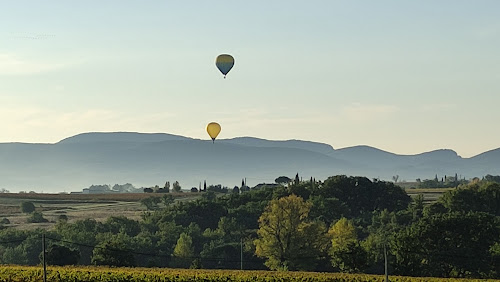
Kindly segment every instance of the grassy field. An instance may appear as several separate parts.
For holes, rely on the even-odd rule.
[[[448,191],[456,189],[457,188],[408,188],[404,190],[406,191],[406,192],[409,196],[414,197],[420,194],[424,195],[424,203],[429,204],[434,202],[437,201],[442,194]]]
[[[161,197],[166,194],[143,193],[137,194],[128,193],[112,194],[64,194],[4,193],[0,195],[0,219],[6,218],[11,222],[7,226],[19,229],[29,229],[40,228],[49,229],[55,225],[60,215],[67,215],[69,223],[78,220],[91,218],[101,221],[105,221],[109,216],[118,215],[126,216],[131,219],[139,219],[143,211],[147,210],[140,204],[140,200],[149,197]],[[44,216],[50,222],[42,223],[26,223],[28,215],[21,213],[20,204],[24,201],[31,201],[35,206],[36,210],[42,212]],[[198,193],[185,192],[183,193],[169,193],[174,196],[176,201],[191,200],[200,197]]]
[[[274,281],[376,281],[384,281],[384,276],[378,275],[331,273],[299,272],[250,271],[226,270],[171,269],[163,268],[150,269],[148,268],[119,268],[97,267],[83,267],[67,266],[65,267],[48,267],[47,276],[47,281],[73,281],[77,282],[82,281],[114,281],[118,282],[125,281],[191,281],[195,282],[200,281],[265,281],[269,282]],[[0,266],[0,281],[42,281],[43,273],[41,267],[11,266]],[[486,281],[477,279],[462,279],[413,277],[391,276],[389,281]],[[487,280],[490,281],[499,281],[497,280]]]

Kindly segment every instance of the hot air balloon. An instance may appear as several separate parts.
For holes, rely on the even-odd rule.
[[[227,73],[231,70],[234,65],[234,59],[231,55],[225,54],[220,54],[216,59],[216,65],[217,67],[224,76],[224,78],[226,77]]]
[[[214,141],[220,132],[221,131],[221,127],[218,123],[214,122],[212,122],[208,124],[206,129],[208,134],[212,139],[214,144]]]

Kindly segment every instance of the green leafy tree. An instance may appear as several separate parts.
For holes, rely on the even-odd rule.
[[[173,196],[171,195],[163,195],[161,199],[163,203],[166,207],[169,206],[175,202],[173,201],[175,201]]]
[[[151,197],[140,199],[140,203],[145,206],[148,210],[154,210],[158,209],[158,204],[162,201],[160,197],[154,196]]]
[[[19,245],[15,247],[7,247],[3,252],[2,259],[2,263],[9,264],[24,265],[28,264],[27,254],[26,253],[22,245]]]
[[[192,237],[185,233],[181,233],[178,239],[173,252],[174,257],[173,266],[178,267],[187,268],[191,266],[194,260],[194,250]]]
[[[24,213],[31,213],[35,211],[35,207],[33,203],[31,202],[23,202],[20,204],[21,210]]]
[[[377,181],[371,181],[365,177],[348,177],[344,175],[337,175],[339,176],[330,177],[323,183],[321,189],[317,189],[314,194],[326,198],[335,198],[344,203],[345,207],[349,207],[348,214],[343,215],[347,217],[358,217],[362,215],[376,210],[381,211],[385,209],[389,211],[402,210],[406,209],[411,199],[401,187],[395,185],[391,182]]]
[[[68,248],[68,247],[61,245],[54,244],[47,248],[46,259],[48,265],[56,265],[60,266],[67,265],[76,265],[80,259],[80,252],[77,250]]]
[[[178,181],[176,181],[172,184],[172,188],[174,192],[181,192],[181,186]]]
[[[96,239],[97,234],[103,231],[102,223],[98,222],[94,219],[87,219],[83,220],[79,220],[73,223],[69,223],[64,221],[57,222],[55,230],[59,237],[64,240],[74,242],[78,244],[78,249],[80,252],[80,259],[79,264],[87,265],[91,263],[91,258],[93,250],[91,246],[95,245],[98,243]]]
[[[102,242],[95,247],[93,251],[92,264],[97,265],[102,265],[122,267],[122,266],[126,267],[135,266],[135,261],[134,256],[129,246],[125,241],[121,240],[117,237]]]
[[[102,226],[104,232],[110,232],[114,234],[122,233],[132,237],[135,236],[141,232],[141,228],[139,222],[128,218],[124,216],[111,216],[106,220]]]
[[[500,216],[500,184],[493,182],[488,182],[484,183],[477,183],[446,192],[438,201],[451,212],[485,212],[493,215]]]
[[[426,217],[397,233],[391,247],[392,251],[396,257],[396,264],[395,269],[397,273],[415,276],[460,277],[480,277],[487,273],[492,271],[492,256],[491,249],[499,239],[500,233],[500,223],[497,217],[484,213],[456,213],[438,214],[430,217]]]
[[[286,185],[292,181],[289,177],[285,176],[281,176],[275,179],[275,183],[283,185]]]
[[[314,269],[317,261],[321,255],[321,250],[324,249],[326,240],[324,224],[312,221],[308,217],[311,206],[310,202],[306,202],[301,198],[291,194],[290,196],[279,199],[272,200],[266,208],[264,212],[259,219],[258,239],[254,241],[256,248],[255,255],[266,259],[265,265],[273,270],[307,270]]]
[[[203,194],[202,195],[202,199],[206,200],[207,201],[215,201],[216,197],[217,197],[215,192],[211,191],[209,191]]]
[[[27,218],[27,223],[41,223],[48,222],[48,220],[44,218],[42,213],[36,211],[32,213],[30,217]]]

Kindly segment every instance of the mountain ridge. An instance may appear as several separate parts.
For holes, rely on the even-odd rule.
[[[276,177],[283,175],[293,177],[297,173],[304,177],[314,177],[319,180],[338,174],[354,175],[391,180],[392,176],[399,175],[399,179],[413,181],[417,178],[425,179],[440,175],[453,175],[457,173],[466,177],[483,176],[487,174],[500,174],[497,168],[500,167],[500,149],[491,150],[470,158],[462,158],[454,150],[442,149],[411,155],[400,155],[364,145],[335,149],[330,145],[318,142],[298,140],[269,140],[251,137],[241,137],[211,141],[164,133],[114,132],[87,132],[68,137],[56,143],[0,143],[0,188],[11,190],[78,191],[93,184],[110,184],[131,183],[139,187],[162,185],[167,181],[179,181],[184,188],[198,187],[199,183],[205,181],[210,184],[220,184],[230,187],[241,184],[241,179],[247,178],[250,186],[265,182],[272,183]]]

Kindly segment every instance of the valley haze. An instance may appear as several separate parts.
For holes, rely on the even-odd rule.
[[[312,177],[322,181],[329,176],[341,174],[374,178],[391,181],[393,176],[398,175],[400,181],[414,181],[418,178],[427,179],[457,174],[463,178],[481,177],[487,174],[500,175],[500,147],[469,158],[461,158],[454,150],[444,149],[413,155],[399,155],[368,146],[358,146],[336,149],[327,144],[297,140],[275,141],[249,137],[215,140],[203,140],[163,133],[107,132],[81,133],[52,144],[16,143],[0,143],[0,187],[14,192],[31,191],[49,193],[79,191],[92,185],[108,184],[112,185],[130,183],[137,187],[151,187],[157,185],[163,187],[166,181],[178,181],[183,189],[197,188],[206,180],[207,184],[221,184],[230,188],[241,185],[242,179],[246,179],[248,187],[263,183],[273,183],[278,176],[294,177],[296,173],[305,179]]]

